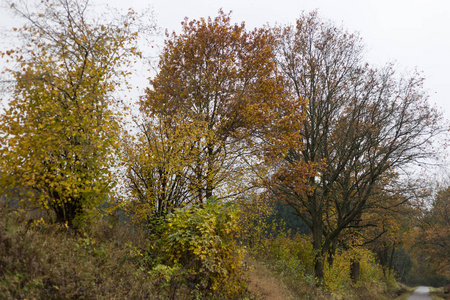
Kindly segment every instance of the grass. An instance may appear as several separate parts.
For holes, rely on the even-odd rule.
[[[249,283],[248,288],[257,300],[258,299],[284,300],[297,299],[293,295],[290,289],[282,281],[280,277],[275,274],[264,264],[260,261],[253,258],[248,255],[245,259],[246,264],[248,267],[248,277]]]
[[[211,292],[207,297],[193,285],[191,279],[182,276],[176,269],[162,268],[156,270],[152,267],[158,264],[157,258],[158,253],[149,251],[149,235],[141,228],[122,222],[109,222],[106,218],[89,224],[83,232],[76,232],[58,224],[49,224],[43,221],[33,221],[29,214],[12,211],[0,204],[0,299],[162,299],[226,299]],[[235,299],[257,299],[247,291],[241,295],[237,295]]]
[[[286,286],[293,299],[350,299],[354,300],[361,299],[368,300],[372,299],[383,300],[392,299],[403,292],[404,287],[397,285],[389,289],[388,284],[382,281],[382,278],[375,279],[371,277],[365,282],[362,281],[352,285],[349,273],[347,279],[344,274],[338,275],[342,277],[335,279],[337,287],[341,281],[342,288],[331,290],[328,286],[328,282],[323,286],[318,286],[316,280],[312,274],[313,260],[312,250],[307,247],[309,243],[307,239],[300,237],[293,238],[279,237],[264,242],[262,247],[252,249],[251,253],[258,263],[267,267],[276,278]]]
[[[149,255],[145,252],[149,244],[149,239],[142,229],[122,222],[111,222],[106,219],[91,223],[83,233],[75,232],[57,224],[35,221],[27,213],[17,213],[0,204],[0,294],[3,299],[206,299],[204,295],[198,293],[187,278],[174,277],[171,269],[161,269],[158,273],[151,268],[153,261],[147,261],[158,254]],[[393,295],[380,290],[371,290],[362,285],[350,288],[347,294],[332,295],[327,291],[317,286],[314,278],[311,274],[311,265],[300,263],[308,260],[310,250],[307,246],[307,241],[303,239],[292,240],[282,239],[279,245],[272,245],[273,249],[267,248],[265,254],[252,253],[255,258],[247,259],[246,275],[250,282],[244,295],[237,295],[235,299],[316,299],[320,300],[343,299],[394,299]],[[433,293],[439,298],[441,292],[437,290]],[[218,295],[216,299],[226,299]]]
[[[23,215],[7,212],[5,207],[0,207],[0,293],[6,299],[120,299],[128,298],[145,299],[152,297],[155,293],[152,281],[146,274],[139,269],[136,259],[131,252],[128,246],[140,238],[138,234],[132,233],[130,228],[110,228],[105,222],[93,227],[89,234],[78,234],[58,225],[50,225],[41,222],[37,223],[30,221]]]
[[[444,289],[443,287],[439,288],[430,287],[430,297],[434,300],[450,300],[450,295],[444,293]],[[418,288],[417,286],[413,287],[406,287],[405,285],[406,289],[404,291],[399,297],[395,298],[395,300],[406,300],[409,296],[413,294],[416,289]]]
[[[430,295],[433,300],[450,300],[450,294],[445,294],[444,291],[444,287],[437,288],[431,287],[430,288]]]
[[[321,288],[317,287],[312,276],[306,276],[301,275],[293,269],[289,267],[280,260],[272,257],[264,256],[260,256],[253,252],[254,260],[253,264],[259,265],[259,268],[266,269],[267,274],[271,274],[265,278],[261,279],[266,281],[273,280],[280,282],[280,286],[288,290],[284,293],[291,295],[290,299],[300,299],[323,300],[332,299],[332,297],[324,292]]]
[[[412,295],[417,287],[410,287],[404,286],[399,292],[400,295],[396,298],[394,299],[397,300],[405,300],[411,295]]]

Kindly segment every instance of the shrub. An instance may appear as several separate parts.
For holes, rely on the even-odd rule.
[[[159,240],[159,253],[162,257],[162,263],[170,266],[169,269],[161,266],[160,261],[153,268],[152,272],[160,270],[173,270],[173,266],[178,264],[182,266],[181,270],[188,282],[195,286],[195,290],[205,295],[210,294],[222,293],[230,297],[243,293],[245,289],[241,267],[243,256],[242,250],[237,246],[236,237],[239,232],[239,209],[234,203],[221,201],[211,198],[204,207],[196,205],[186,209],[177,209],[166,218],[160,225],[161,236]],[[173,275],[174,280],[177,275]]]
[[[330,265],[326,260],[324,271],[324,284],[325,288],[334,298],[338,299],[342,299],[342,296],[349,293],[351,288],[352,281],[350,276],[351,259],[355,258],[351,251],[338,251],[333,258],[333,263]]]
[[[278,261],[276,265],[280,265],[280,269],[288,270],[288,269],[302,277],[307,273],[311,273],[314,265],[314,253],[310,239],[306,236],[298,234],[291,238],[287,236],[281,235],[275,238],[269,238],[264,241],[261,246],[260,252],[267,256]]]
[[[239,237],[240,241],[244,243],[252,248],[257,247],[265,240],[270,233],[273,233],[273,227],[278,227],[278,224],[268,222],[270,217],[274,215],[274,210],[270,200],[265,197],[259,196],[253,196],[253,197],[241,199],[238,202],[239,208],[242,213],[239,221],[241,228]]]
[[[363,248],[353,248],[345,251],[343,250],[337,252],[333,258],[333,264],[330,266],[327,261],[325,265],[324,280],[326,290],[335,298],[340,299],[348,298],[354,287],[358,290],[362,288],[367,291],[368,294],[375,294],[385,292],[385,284],[381,267],[376,262],[372,252]],[[358,261],[360,266],[359,279],[357,283],[353,284],[351,277],[351,266],[353,261]]]
[[[314,278],[311,274],[313,269],[315,255],[310,238],[304,235],[297,234],[291,237],[290,232],[277,234],[276,237],[270,235],[265,237],[257,246],[251,249],[252,253],[272,269],[282,280],[293,294],[300,299],[322,299],[319,294],[315,294],[316,290],[313,288],[314,284]]]

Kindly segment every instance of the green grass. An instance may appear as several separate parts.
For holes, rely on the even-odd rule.
[[[450,299],[450,295],[444,293],[444,287],[437,288],[431,287],[430,288],[430,295],[433,300],[446,300]]]
[[[418,287],[419,286],[413,287],[409,287],[405,285],[403,285],[401,290],[398,292],[401,293],[395,300],[406,300],[409,296],[413,294],[414,292]]]
[[[430,297],[434,300],[448,300],[450,299],[450,295],[444,293],[444,289],[443,287],[439,288],[430,287]],[[413,294],[414,292],[418,287],[416,286],[414,287],[409,287],[405,290],[403,294],[396,298],[394,299],[397,300],[406,300],[409,296]]]
[[[403,294],[402,295],[394,299],[397,300],[405,300],[411,295],[412,295],[413,292],[407,292]]]

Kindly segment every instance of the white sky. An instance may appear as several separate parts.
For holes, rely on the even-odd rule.
[[[321,17],[329,19],[351,31],[358,31],[367,47],[367,58],[369,62],[378,65],[391,61],[396,61],[400,70],[413,70],[416,66],[419,71],[423,71],[426,78],[426,87],[429,92],[431,102],[444,110],[446,117],[450,120],[450,1],[441,0],[299,0],[193,0],[189,1],[175,0],[103,0],[113,6],[120,8],[134,7],[139,10],[152,4],[157,17],[157,22],[160,27],[179,32],[181,28],[180,22],[187,16],[191,19],[197,19],[201,17],[216,16],[219,8],[223,8],[224,12],[233,11],[232,21],[237,22],[245,21],[248,29],[268,23],[272,25],[276,23],[284,24],[293,23],[302,11],[310,11],[318,8]]]
[[[219,8],[223,8],[224,12],[233,11],[232,22],[240,22],[245,21],[248,29],[268,23],[272,25],[276,23],[282,24],[293,23],[302,11],[310,11],[317,8],[321,17],[329,19],[351,31],[358,31],[367,46],[367,58],[370,63],[381,65],[389,61],[396,61],[400,70],[411,70],[416,67],[423,72],[426,79],[426,87],[429,91],[430,101],[444,110],[446,118],[450,120],[450,78],[449,74],[450,66],[450,1],[442,0],[301,0],[183,0],[91,0],[91,4],[106,3],[113,7],[124,9],[132,7],[139,11],[151,5],[156,13],[157,23],[161,28],[179,32],[181,28],[180,22],[187,16],[191,19],[197,19],[201,17],[216,16]],[[2,29],[10,27],[13,22],[11,16],[4,8],[0,6],[0,25]],[[0,48],[4,42],[0,39]]]

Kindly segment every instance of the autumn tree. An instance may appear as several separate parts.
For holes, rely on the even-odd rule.
[[[395,207],[392,203],[379,196],[382,191],[389,192],[385,187],[391,188],[408,170],[408,166],[430,158],[435,154],[432,145],[434,138],[445,130],[439,124],[440,115],[427,104],[427,96],[422,86],[423,80],[417,72],[408,77],[399,76],[392,64],[378,69],[371,67],[362,60],[364,48],[359,37],[321,19],[314,13],[301,15],[294,26],[289,26],[279,29],[280,34],[277,59],[281,70],[288,80],[288,87],[294,96],[308,101],[305,111],[305,121],[299,131],[303,142],[299,147],[291,149],[272,177],[271,183],[276,195],[285,200],[308,225],[312,232],[314,248],[317,252],[315,267],[315,276],[322,280],[324,259],[328,252],[332,252],[344,232],[362,226],[363,217],[375,209]],[[298,166],[304,164],[315,164],[319,173],[306,181],[296,179],[299,174]]]
[[[163,178],[167,180],[154,195],[166,194],[163,190],[176,184],[177,188],[183,186],[183,195],[168,191],[179,198],[175,203],[187,203],[192,201],[201,204],[211,197],[232,197],[252,187],[251,180],[245,161],[254,154],[254,149],[248,146],[254,142],[254,133],[261,124],[269,123],[277,113],[276,107],[280,105],[283,94],[283,90],[274,60],[274,36],[266,29],[246,30],[244,24],[237,25],[230,22],[230,16],[220,11],[218,17],[183,22],[182,34],[168,35],[160,60],[158,74],[150,80],[150,86],[141,100],[140,107],[143,118],[137,150],[142,152],[138,156],[143,158],[136,168],[130,168],[129,178],[133,178],[130,187],[133,193],[149,194],[150,185],[144,183],[150,181],[143,178]],[[148,138],[148,128],[154,128],[154,124],[162,125],[162,129],[157,129],[158,138]],[[166,160],[162,169],[160,164],[163,156],[172,157]],[[161,145],[162,153],[155,147],[155,141]],[[146,192],[138,192],[136,186],[146,190]],[[156,156],[160,157],[157,162],[152,159]]]
[[[169,128],[161,119],[153,119],[149,121],[137,123],[137,132],[131,135],[124,136],[121,143],[122,157],[125,163],[123,193],[126,198],[126,209],[138,222],[150,222],[156,218],[162,217],[173,210],[195,202],[190,189],[188,176],[193,159],[196,153],[192,145],[192,137],[199,136],[205,128],[201,128],[198,123],[193,126],[181,123],[176,127]]]
[[[18,67],[9,70],[16,79],[12,99],[0,120],[1,168],[6,175],[2,177],[2,186],[6,188],[18,188],[23,192],[22,197],[34,205],[55,213],[57,221],[75,227],[79,218],[106,198],[114,184],[111,172],[118,127],[117,118],[113,110],[111,94],[117,87],[121,78],[127,74],[124,68],[132,55],[137,54],[134,44],[136,33],[131,30],[135,14],[131,12],[113,21],[101,22],[89,17],[89,0],[43,0],[33,6],[25,1],[10,2],[11,8],[27,21],[26,25],[16,31],[24,46],[3,53]]]
[[[393,196],[380,192],[378,198],[372,207],[363,214],[358,228],[350,228],[347,232],[352,239],[359,239],[359,243],[352,243],[357,246],[363,246],[371,250],[377,257],[379,264],[382,268],[384,276],[387,278],[395,273],[404,281],[411,267],[411,261],[406,253],[408,239],[411,239],[410,231],[411,229],[410,224],[413,217],[413,210],[406,199],[402,194],[393,197],[402,197],[401,199],[395,199],[395,203],[387,203]],[[352,240],[344,235],[343,243]],[[383,205],[379,208],[377,204]]]
[[[417,225],[415,242],[419,249],[419,250],[429,262],[435,271],[446,276],[450,276],[450,188],[440,189],[434,198],[429,209],[424,211]]]

